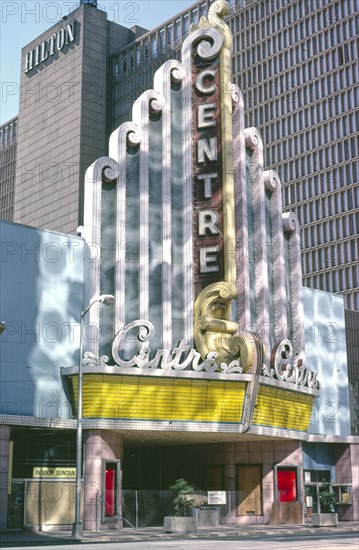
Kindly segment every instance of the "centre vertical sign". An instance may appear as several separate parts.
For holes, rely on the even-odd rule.
[[[222,171],[221,114],[221,91],[219,57],[209,62],[205,62],[194,54],[192,60],[192,75],[193,141],[192,158],[193,188],[194,270],[195,297],[207,286],[212,283],[222,281],[224,276],[223,208]]]

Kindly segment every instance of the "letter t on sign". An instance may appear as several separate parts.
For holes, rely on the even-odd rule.
[[[218,177],[218,173],[216,172],[212,172],[210,173],[200,174],[197,176],[198,180],[203,180],[204,182],[204,198],[208,199],[212,198],[212,188],[211,184],[213,179],[217,179]]]

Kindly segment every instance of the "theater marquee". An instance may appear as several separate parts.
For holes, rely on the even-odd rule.
[[[231,34],[223,19],[228,11],[228,3],[220,0],[211,5],[207,19],[202,18],[183,43],[181,61],[169,60],[155,73],[153,89],[143,93],[133,105],[132,121],[123,124],[111,135],[108,156],[98,159],[86,173],[84,234],[89,269],[86,302],[101,294],[115,294],[116,304],[112,314],[95,303],[89,312],[89,322],[101,326],[101,338],[92,340],[84,357],[83,416],[88,426],[127,429],[230,432],[306,438],[314,399],[319,393],[318,377],[305,363],[299,229],[295,215],[282,215],[280,181],[276,172],[264,170],[262,139],[256,128],[244,128],[243,98],[239,88],[231,83]],[[62,370],[71,381],[75,400],[77,393],[77,368]]]

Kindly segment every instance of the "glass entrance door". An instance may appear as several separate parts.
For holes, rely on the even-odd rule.
[[[12,483],[11,492],[8,496],[8,507],[7,528],[11,530],[22,530],[24,526],[24,481],[13,481]]]
[[[305,517],[309,519],[311,518],[313,513],[317,513],[318,511],[318,493],[317,486],[313,484],[314,485],[305,485]]]
[[[319,499],[320,489],[323,485],[327,485],[331,480],[331,474],[330,470],[311,470],[307,469],[309,470],[304,470],[304,480],[305,502],[305,518],[311,520],[312,514],[320,512],[319,507]]]

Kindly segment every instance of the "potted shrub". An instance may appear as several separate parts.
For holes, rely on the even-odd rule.
[[[319,493],[319,497],[320,513],[313,514],[312,519],[312,525],[316,527],[327,526],[338,526],[338,516],[335,510],[335,502],[336,502],[334,493],[331,489],[330,484],[326,484],[328,485],[323,486]]]
[[[164,518],[164,530],[167,532],[193,532],[197,530],[196,521],[194,517],[187,516],[187,512],[188,512],[193,503],[192,499],[187,496],[193,492],[193,487],[188,482],[181,478],[176,480],[175,484],[169,487],[174,494],[173,503],[175,514],[174,516],[168,516]]]

